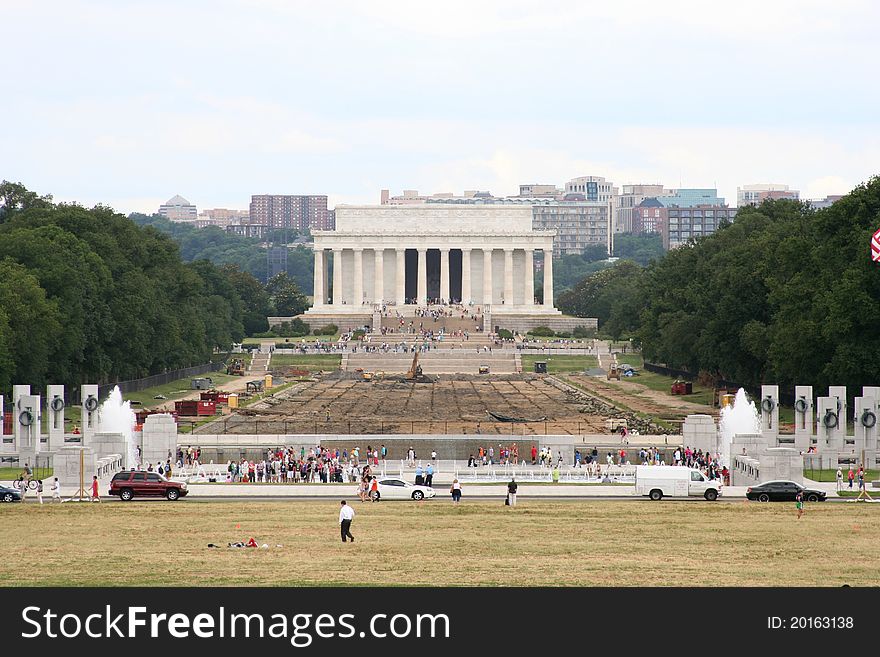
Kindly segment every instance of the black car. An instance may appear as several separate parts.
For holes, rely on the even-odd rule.
[[[803,492],[803,501],[817,502],[826,500],[826,492],[814,489],[809,489],[793,481],[780,480],[765,482],[747,489],[746,495],[749,500],[755,500],[763,502],[776,501],[795,501],[798,492]]]
[[[19,490],[15,488],[3,486],[0,486],[0,501],[4,502],[8,502],[21,501],[21,494]]]

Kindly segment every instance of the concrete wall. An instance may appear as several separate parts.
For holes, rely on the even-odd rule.
[[[493,313],[491,317],[491,327],[492,331],[497,327],[524,334],[531,330],[540,326],[546,326],[557,332],[567,331],[571,333],[578,325],[593,331],[597,330],[597,318],[579,318],[556,315],[549,315],[545,317],[538,315],[510,315],[499,313]]]

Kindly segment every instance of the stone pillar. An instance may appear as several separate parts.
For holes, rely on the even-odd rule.
[[[503,301],[505,305],[513,305],[513,249],[505,249],[504,252],[505,257],[504,266],[504,297]]]
[[[465,305],[469,304],[472,300],[471,277],[471,249],[467,249],[463,248],[462,251],[461,300],[462,304]]]
[[[493,303],[493,288],[492,265],[492,248],[486,249],[484,247],[483,252],[484,258],[483,281],[483,303],[484,305]]]
[[[363,268],[363,249],[354,249],[354,277],[353,294],[354,298],[353,303],[356,306],[362,306],[364,301]]]
[[[21,449],[24,431],[18,419],[21,412],[20,403],[22,398],[31,394],[31,390],[30,385],[13,385],[13,392],[12,422],[15,450]]]
[[[82,404],[81,417],[81,425],[82,445],[86,446],[92,436],[97,432],[99,424],[99,389],[98,385],[92,384],[85,384],[81,386],[81,400]]]
[[[332,298],[334,307],[335,306],[341,305],[343,300],[342,293],[343,279],[342,256],[343,252],[342,249],[333,249],[333,293]]]
[[[405,280],[406,276],[405,265],[405,249],[399,248],[396,251],[395,290],[396,304],[401,306],[405,304],[406,300],[405,291]]]
[[[527,248],[525,251],[524,278],[524,304],[529,306],[534,305],[534,253],[533,249]]]
[[[48,449],[53,450],[57,450],[64,446],[64,430],[65,404],[64,400],[65,394],[63,385],[47,385],[46,410],[48,434]]]
[[[314,252],[314,288],[313,296],[314,300],[313,305],[317,306],[325,304],[324,289],[324,253],[322,249],[316,249]]]
[[[544,274],[543,289],[544,298],[543,305],[549,308],[553,308],[553,252],[552,247],[544,249]]]
[[[424,305],[427,303],[427,249],[417,249],[417,269],[418,273],[417,290],[417,304]]]
[[[444,303],[450,303],[450,282],[449,249],[440,249],[440,296]]]
[[[384,297],[384,247],[374,249],[374,257],[375,261],[374,268],[374,287],[373,302],[379,304],[383,303]]]

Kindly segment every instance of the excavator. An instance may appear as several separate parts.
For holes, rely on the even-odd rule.
[[[415,353],[411,366],[404,376],[405,380],[411,382],[425,382],[430,381],[430,378],[423,374],[422,368],[418,361],[420,353],[417,349]]]

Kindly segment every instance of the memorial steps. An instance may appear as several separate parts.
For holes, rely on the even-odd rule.
[[[489,366],[489,374],[514,374],[518,372],[517,354],[514,350],[477,353],[476,348],[462,350],[457,348],[453,350],[435,350],[419,355],[419,363],[424,374],[479,374],[480,366]],[[343,369],[350,371],[362,370],[369,372],[383,372],[389,374],[405,374],[411,367],[414,355],[410,353],[349,353],[343,364]]]

